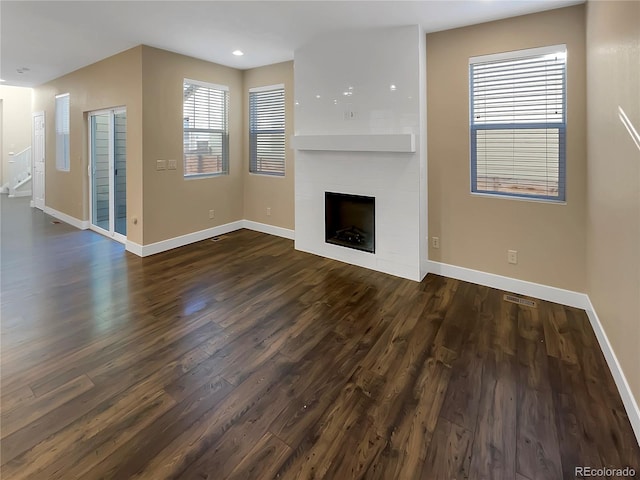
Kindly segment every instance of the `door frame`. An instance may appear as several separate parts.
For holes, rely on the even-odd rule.
[[[89,228],[94,231],[126,245],[127,237],[115,231],[115,147],[115,114],[124,112],[126,116],[126,105],[87,112],[88,140],[88,166],[87,170],[89,185],[88,193],[89,199]],[[103,115],[109,113],[109,207],[110,211],[109,220],[109,231],[99,227],[93,223],[93,167],[92,144],[92,128],[91,121],[93,116]]]
[[[31,121],[32,129],[31,141],[32,165],[31,164],[32,171],[32,199],[30,203],[30,206],[44,211],[46,202],[46,122],[46,115],[45,111],[38,111],[36,112],[32,112],[32,123]],[[43,147],[42,151],[43,159],[43,171],[42,194],[42,204],[40,207],[36,200],[36,191],[35,187],[36,183],[35,179],[36,177],[36,162],[35,147],[36,143],[35,138],[36,138],[35,131],[35,118],[41,116],[43,119],[42,125],[43,137]]]

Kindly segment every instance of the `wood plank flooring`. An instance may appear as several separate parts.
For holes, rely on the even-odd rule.
[[[538,300],[536,309],[505,302],[501,291],[430,274],[419,284],[296,251],[289,240],[244,230],[143,259],[125,252],[122,246],[90,231],[78,231],[28,207],[26,200],[2,200],[0,471],[2,479],[297,479],[504,480],[575,479],[575,467],[631,467],[640,472],[640,450],[585,312]]]

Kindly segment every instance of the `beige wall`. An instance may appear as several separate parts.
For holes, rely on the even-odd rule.
[[[244,219],[294,230],[294,152],[289,146],[289,140],[293,133],[294,117],[294,102],[293,61],[243,71],[244,109],[243,145],[244,149],[243,163],[244,179]],[[286,119],[285,130],[286,142],[285,177],[278,177],[249,174],[249,132],[248,92],[250,88],[265,86],[284,83],[285,89],[285,115]],[[267,208],[271,208],[271,215],[267,216]]]
[[[293,191],[293,151],[287,150],[287,167],[285,179],[248,175],[247,90],[253,86],[284,83],[286,88],[287,116],[287,139],[292,132],[293,118],[293,63],[289,62],[251,70],[246,72],[146,46],[139,46],[40,86],[34,91],[34,110],[46,111],[46,206],[81,220],[89,220],[89,198],[87,133],[87,112],[117,106],[127,106],[127,162],[128,240],[144,245],[199,231],[245,218],[285,228],[293,228],[294,218]],[[183,178],[182,83],[185,78],[229,86],[229,100],[230,174],[224,176],[187,179]],[[55,167],[55,94],[70,93],[71,165],[70,172],[58,172]],[[156,161],[176,159],[177,170],[156,170]],[[213,220],[208,217],[211,208],[216,212]],[[266,207],[270,207],[273,214],[267,218]]]
[[[585,27],[584,5],[555,10],[431,34],[427,34],[428,191],[429,235],[440,237],[440,249],[430,248],[429,259],[454,265],[577,291],[585,291],[586,154],[585,123]],[[475,196],[470,194],[468,57],[564,43],[568,47],[567,173],[566,205]],[[507,264],[507,249],[518,250],[518,265]]]
[[[640,131],[640,2],[611,1],[607,2],[591,2],[587,3],[588,117],[588,157],[587,200],[588,210],[587,233],[587,290],[636,399],[640,403],[640,146],[636,145],[620,117],[620,107],[637,130]]]
[[[143,46],[143,100],[144,106],[143,127],[144,149],[144,245],[243,219],[243,148],[242,137],[244,101],[242,86],[242,71],[150,47]],[[229,175],[189,179],[183,178],[183,82],[184,78],[229,86]],[[156,171],[156,160],[177,159],[177,170]],[[209,209],[215,210],[215,219],[209,219]]]
[[[2,134],[0,140],[1,167],[0,172],[0,186],[10,181],[8,169],[10,153],[15,154],[20,152],[31,145],[32,141],[32,89],[22,87],[4,86],[0,86],[0,94],[1,112],[0,125]]]
[[[35,89],[33,111],[45,111],[46,125],[45,166],[46,170],[45,205],[81,220],[89,220],[88,142],[87,112],[124,105],[127,110],[127,198],[128,218],[140,217],[142,213],[142,80],[141,63],[142,47],[136,47],[54,80]],[[55,151],[55,95],[64,93],[70,93],[70,172],[63,172],[56,170]],[[137,243],[142,243],[142,229],[128,221],[128,238]]]

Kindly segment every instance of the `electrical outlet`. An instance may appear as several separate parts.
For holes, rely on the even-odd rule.
[[[166,168],[166,161],[164,160],[157,160],[156,167],[157,170],[165,170]]]
[[[267,216],[271,216],[271,207],[267,207],[266,212]]]
[[[209,219],[214,219],[215,215],[215,213],[214,209],[210,209],[209,212]]]
[[[518,262],[517,254],[518,252],[514,250],[508,250],[508,256],[507,254],[508,263],[513,264],[517,264]]]
[[[432,236],[432,247],[436,249],[438,249],[440,248],[440,244],[439,237],[434,236],[433,238]]]

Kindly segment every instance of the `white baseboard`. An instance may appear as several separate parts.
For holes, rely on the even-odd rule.
[[[578,308],[585,310],[616,384],[637,440],[640,445],[640,410],[612,347],[592,304],[587,294],[562,289],[494,274],[474,270],[433,261],[429,261],[429,272],[490,287]]]
[[[130,252],[136,255],[141,257],[144,256],[143,253],[143,246],[137,243],[133,242],[129,240],[126,240],[125,245],[125,250]]]
[[[433,261],[430,260],[428,270],[429,272],[494,288],[553,302],[586,310],[589,305],[587,297],[585,294],[531,282],[456,266]]]
[[[281,237],[292,240],[296,239],[294,230],[284,228],[248,220],[242,220],[243,228]]]
[[[44,213],[45,213],[70,225],[82,230],[85,230],[89,228],[89,220],[81,220],[54,209],[45,205],[44,209]]]
[[[145,257],[183,246],[244,228],[285,238],[294,239],[294,231],[280,227],[260,223],[246,220],[237,221],[203,230],[146,245],[140,245],[134,242],[127,240],[126,245],[126,250],[139,256]]]
[[[639,445],[640,445],[640,409],[637,402],[632,393],[623,371],[596,312],[587,295],[588,307],[585,309],[602,351],[604,355],[621,397],[634,432]]]
[[[146,245],[140,245],[127,241],[126,248],[129,251],[143,257],[152,255],[183,246],[210,238],[228,233],[243,228],[243,220],[234,222],[191,233],[165,240]]]

